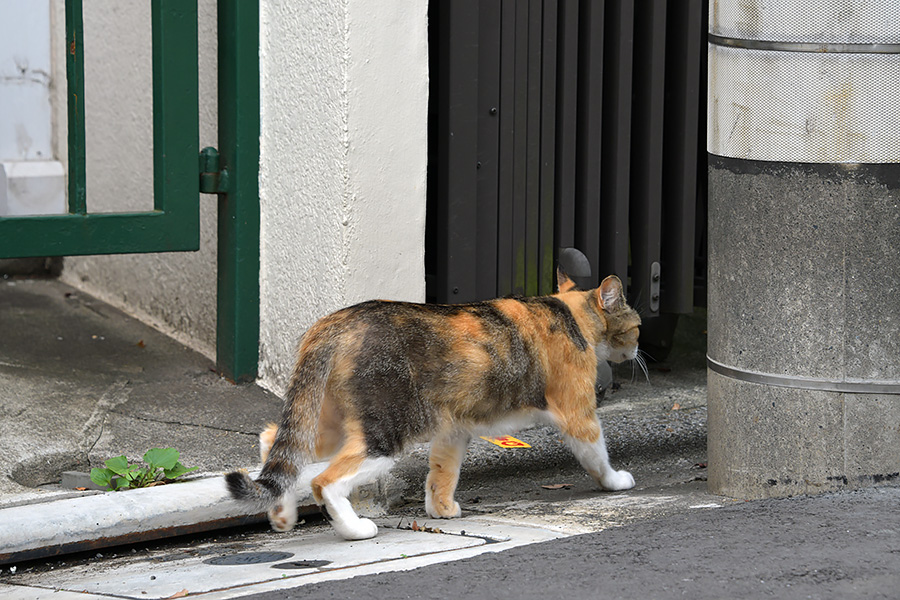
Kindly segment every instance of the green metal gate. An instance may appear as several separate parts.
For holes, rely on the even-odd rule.
[[[154,210],[145,212],[119,213],[88,213],[85,171],[84,80],[82,0],[66,0],[68,111],[68,214],[40,216],[0,217],[0,258],[187,251],[199,249],[199,193],[218,194],[217,367],[222,375],[235,381],[250,381],[256,378],[258,359],[259,315],[258,307],[259,233],[258,167],[259,155],[259,9],[257,0],[218,0],[218,148],[205,148],[198,158],[198,12],[196,0],[152,0],[153,166]]]

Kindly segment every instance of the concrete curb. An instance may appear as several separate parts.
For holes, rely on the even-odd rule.
[[[210,475],[205,477],[163,486],[119,492],[87,493],[82,497],[55,499],[0,509],[0,565],[107,547],[266,521],[265,514],[252,512],[229,497],[221,475]],[[300,513],[304,515],[319,513],[311,498],[301,500]]]

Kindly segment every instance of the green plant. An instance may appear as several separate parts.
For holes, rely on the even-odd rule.
[[[142,456],[147,468],[136,464],[130,464],[124,455],[112,458],[104,462],[107,468],[92,468],[90,475],[91,480],[98,485],[105,487],[111,490],[121,490],[146,487],[170,481],[198,469],[198,467],[187,468],[179,462],[180,453],[173,448],[154,448],[149,450]]]

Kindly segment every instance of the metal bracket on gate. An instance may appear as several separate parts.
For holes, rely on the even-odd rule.
[[[199,154],[199,164],[200,192],[208,194],[227,193],[228,189],[228,174],[227,169],[220,169],[220,159],[218,150],[213,147],[204,147]]]
[[[661,268],[659,262],[654,262],[651,264],[650,283],[650,311],[656,314],[659,310],[660,300],[660,290]]]

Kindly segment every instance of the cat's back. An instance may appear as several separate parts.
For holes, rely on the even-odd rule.
[[[578,326],[568,308],[554,296],[529,298],[511,297],[464,304],[426,304],[400,301],[370,300],[340,310],[322,319],[308,334],[315,336],[327,331],[328,337],[339,335],[354,339],[367,338],[366,345],[401,344],[408,350],[439,349],[451,346],[458,351],[466,347],[496,347],[497,351],[510,350],[523,344],[538,342],[549,332],[562,332],[582,351],[586,345]]]

